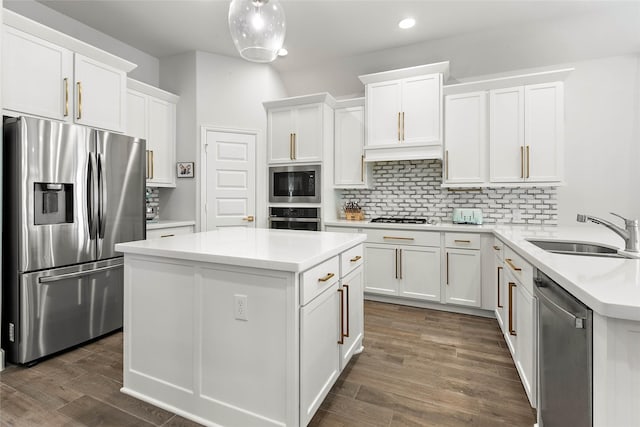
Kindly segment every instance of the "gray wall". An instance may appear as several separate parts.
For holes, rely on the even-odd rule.
[[[144,82],[153,86],[158,86],[159,80],[159,60],[152,56],[88,26],[80,22],[32,0],[4,0],[4,7],[26,17],[104,50],[110,53],[137,64],[137,68],[129,73],[129,77]]]

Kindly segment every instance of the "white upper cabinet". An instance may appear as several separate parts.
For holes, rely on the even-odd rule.
[[[368,187],[371,168],[364,162],[364,122],[365,116],[364,105],[364,97],[351,100],[338,102],[334,112],[334,186],[338,188],[355,188]]]
[[[490,91],[490,182],[516,182],[561,183],[563,174],[564,103],[562,81]]]
[[[323,162],[325,147],[329,144],[332,148],[331,140],[333,136],[333,111],[332,106],[335,102],[331,96],[325,93],[266,102],[263,104],[267,111],[268,135],[268,163],[273,164]]]
[[[74,57],[75,93],[75,110],[74,121],[78,124],[120,132],[125,132],[126,126],[126,73],[123,71],[76,53]]]
[[[4,109],[44,117],[60,120],[65,120],[73,115],[71,100],[73,96],[73,53],[66,49],[8,26],[4,26],[2,44],[2,100]]]
[[[132,79],[128,79],[127,104],[127,135],[146,139],[146,171],[147,185],[153,187],[174,187],[176,174],[175,168],[176,136],[176,107],[179,97],[175,95]]]
[[[455,184],[463,183],[480,184],[486,181],[487,124],[487,97],[486,92],[475,92],[456,95],[449,95],[445,97],[445,128],[444,183]]]
[[[129,62],[5,9],[4,14],[2,49],[2,67],[3,109],[7,115],[28,115],[84,125],[117,132],[124,132],[126,128],[126,73],[136,67]]]
[[[360,80],[365,84],[366,104],[366,127],[365,156],[368,161],[385,160],[396,160],[442,158],[442,83],[448,71],[448,62],[438,63],[360,76]]]

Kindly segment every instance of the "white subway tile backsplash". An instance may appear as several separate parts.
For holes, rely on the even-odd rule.
[[[412,160],[405,161],[376,162],[373,166],[373,176],[376,188],[366,189],[350,189],[340,190],[341,203],[355,199],[364,208],[366,218],[397,215],[435,218],[441,221],[451,220],[453,207],[482,208],[484,223],[544,224],[549,225],[557,225],[557,189],[545,187],[521,188],[484,188],[480,191],[452,191],[441,187],[442,175],[442,162],[438,160]],[[519,218],[515,221],[513,213],[514,209],[520,212]]]

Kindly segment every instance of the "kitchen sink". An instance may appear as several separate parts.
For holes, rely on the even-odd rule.
[[[618,249],[612,247],[573,241],[543,240],[528,240],[528,242],[542,249],[552,253],[574,255],[605,257],[618,258],[630,258],[622,254],[618,253]]]

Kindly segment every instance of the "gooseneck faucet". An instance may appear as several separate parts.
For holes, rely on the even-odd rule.
[[[639,221],[634,219],[634,220],[627,219],[617,214],[612,212],[611,215],[617,216],[625,221],[625,230],[606,220],[582,214],[577,214],[577,222],[585,222],[590,221],[594,223],[602,225],[610,229],[622,237],[625,242],[625,251],[630,252],[640,252],[639,246],[640,234]]]

